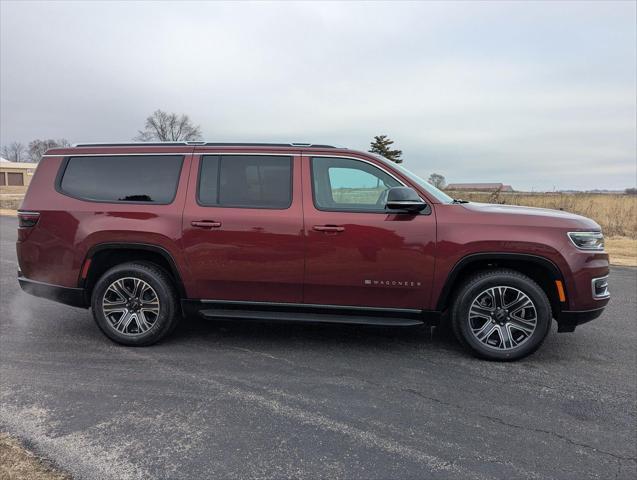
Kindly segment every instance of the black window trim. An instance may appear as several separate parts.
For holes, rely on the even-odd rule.
[[[175,201],[181,180],[184,162],[186,154],[156,153],[138,153],[110,155],[105,153],[103,154],[95,154],[85,155],[79,154],[64,156],[57,174],[55,182],[55,190],[62,195],[71,198],[92,203],[119,204],[128,204],[152,206],[155,205],[171,205]],[[83,197],[70,194],[62,189],[62,180],[69,163],[72,158],[89,157],[111,157],[114,156],[136,156],[140,157],[147,156],[162,156],[181,157],[181,161],[173,194],[171,200],[167,202],[158,202],[119,200],[102,200]]]
[[[334,158],[360,161],[375,167],[395,180],[402,186],[413,188],[412,186],[406,184],[392,173],[386,170],[375,163],[368,160],[356,157],[338,155],[316,154],[318,155],[306,154],[310,164],[310,180],[312,192],[313,207],[319,211],[339,213],[365,213],[389,215],[400,213],[386,209],[376,209],[336,208],[327,208],[319,207],[316,200],[316,195],[314,183],[314,169],[313,158]],[[427,215],[431,214],[431,208],[428,201],[426,200],[419,194],[423,202],[427,203],[428,207],[418,213],[422,215]]]
[[[197,176],[196,201],[198,206],[209,208],[236,208],[247,209],[270,210],[287,210],[292,207],[294,199],[294,161],[295,155],[288,154],[262,153],[239,153],[235,152],[229,153],[206,153],[203,152],[194,154],[199,156],[199,162]],[[224,156],[260,156],[265,157],[272,156],[289,158],[290,162],[290,191],[289,202],[287,206],[278,208],[267,206],[226,205],[216,204],[211,204],[203,203],[200,199],[201,177],[201,173],[204,157],[218,157],[219,159],[218,165],[217,186],[219,194],[219,184],[221,180],[220,170],[221,166],[220,157]]]

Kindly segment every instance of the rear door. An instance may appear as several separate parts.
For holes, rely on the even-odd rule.
[[[436,223],[432,207],[419,214],[387,213],[384,208],[387,189],[406,184],[384,167],[370,160],[349,157],[307,154],[304,158],[304,187],[305,227],[307,246],[304,302],[312,304],[372,307],[421,310],[428,306],[434,267],[434,251],[436,236]]]
[[[193,159],[186,206],[183,218],[183,247],[195,286],[193,292],[195,299],[296,303],[302,302],[304,255],[303,222],[300,156],[291,152],[271,153],[213,152],[196,152]]]

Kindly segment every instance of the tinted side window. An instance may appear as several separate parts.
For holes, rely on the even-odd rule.
[[[198,198],[200,204],[210,206],[256,208],[286,209],[291,205],[292,197],[291,191],[292,177],[292,158],[287,156],[229,155],[204,156],[202,160],[199,179]]]
[[[386,192],[389,188],[402,185],[398,181],[380,169],[366,162],[350,159],[314,157],[311,159],[314,202],[316,207],[321,210],[348,211],[384,211],[385,206]]]
[[[167,204],[174,200],[183,160],[183,156],[153,156],[107,156],[75,157],[69,158],[60,183],[61,191],[71,196],[86,200],[108,202],[125,202]]]

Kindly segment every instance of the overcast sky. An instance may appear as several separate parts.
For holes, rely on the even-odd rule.
[[[0,114],[1,143],[63,137],[73,142],[130,140],[143,125],[146,116],[157,108],[188,114],[202,129],[205,139],[212,141],[310,141],[366,150],[373,135],[388,134],[404,152],[405,166],[426,178],[432,171],[444,174],[449,182],[506,182],[518,189],[621,188],[635,186],[637,179],[637,47],[635,2],[586,2],[324,3],[51,2],[1,1]]]

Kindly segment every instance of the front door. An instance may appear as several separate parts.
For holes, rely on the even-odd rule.
[[[434,215],[431,208],[421,214],[387,213],[385,209],[386,190],[404,184],[381,166],[369,160],[309,155],[303,158],[304,186],[305,230],[307,245],[304,302],[312,304],[393,308],[406,309],[422,309],[428,305],[433,273],[434,259],[433,255],[436,231]]]
[[[191,297],[214,300],[298,303],[302,301],[302,288],[304,261],[303,214],[302,210],[300,157],[284,153],[278,155],[218,153],[194,155],[186,205],[183,217],[183,246],[193,282]]]

